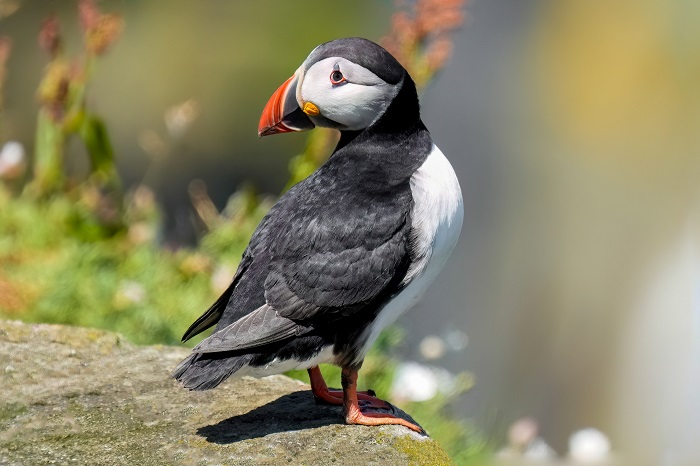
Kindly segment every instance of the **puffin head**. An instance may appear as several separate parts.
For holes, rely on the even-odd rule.
[[[258,136],[311,129],[316,126],[333,128],[342,131],[360,131],[376,124],[400,94],[406,94],[407,99],[414,101],[416,105],[409,105],[411,112],[418,114],[418,102],[413,82],[404,68],[392,55],[379,45],[363,38],[346,38],[331,41],[316,47],[292,76],[276,90],[263,110],[258,129]]]

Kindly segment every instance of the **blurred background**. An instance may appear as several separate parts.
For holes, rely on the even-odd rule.
[[[56,247],[56,240],[27,239],[18,225],[31,214],[9,215],[11,206],[41,204],[36,218],[47,218],[69,205],[102,205],[106,182],[94,192],[77,187],[96,170],[88,137],[66,138],[64,158],[66,204],[58,202],[56,190],[31,195],[34,152],[43,141],[37,132],[37,114],[49,108],[38,89],[57,53],[41,49],[36,41],[44,20],[54,13],[60,22],[63,55],[80,57],[85,35],[75,2],[0,0],[0,35],[12,41],[5,65],[0,134],[4,154],[24,154],[17,176],[5,176],[6,192],[0,206],[0,316],[73,323],[114,328],[141,342],[153,342],[133,329],[153,329],[154,340],[172,343],[215,294],[217,281],[227,283],[253,226],[290,180],[319,161],[333,136],[301,133],[258,139],[255,128],[268,98],[318,44],[344,35],[408,40],[398,11],[451,22],[439,12],[461,10],[461,28],[439,38],[445,54],[424,77],[422,97],[423,120],[459,175],[465,201],[465,226],[453,258],[419,305],[398,322],[404,334],[385,349],[396,360],[395,377],[425,387],[422,393],[394,393],[414,402],[437,396],[432,386],[469,372],[469,391],[448,398],[450,415],[476,435],[462,437],[505,459],[525,454],[548,462],[555,453],[572,461],[601,458],[632,464],[695,465],[700,461],[700,33],[700,3],[691,1],[635,0],[601,1],[507,0],[417,1],[431,8],[416,11],[414,1],[290,2],[141,1],[111,0],[98,3],[100,9],[120,14],[120,36],[91,61],[84,105],[106,126],[121,191],[126,192],[126,237],[172,253],[148,252],[140,266],[171,262],[178,273],[141,271],[136,263],[105,278],[103,295],[66,294],[81,273],[62,278],[60,290],[52,289],[53,275],[35,279],[48,268],[30,251]],[[81,320],[69,303],[57,315],[57,303],[85,302],[109,302],[100,318]],[[183,294],[150,299],[164,279]],[[146,320],[144,308],[169,308],[167,316]],[[88,235],[88,256],[98,254],[95,237]],[[21,241],[28,252],[19,258],[10,253]],[[91,216],[82,212],[78,237]],[[472,458],[451,450],[460,463]],[[27,271],[19,266],[34,257]]]

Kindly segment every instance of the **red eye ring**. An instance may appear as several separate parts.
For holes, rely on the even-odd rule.
[[[330,80],[333,85],[337,85],[347,81],[347,80],[344,76],[340,70],[334,70],[330,75]]]

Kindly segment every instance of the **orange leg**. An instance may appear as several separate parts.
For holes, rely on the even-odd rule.
[[[343,402],[344,411],[346,423],[352,424],[372,426],[389,424],[396,425],[401,425],[419,433],[424,433],[422,428],[404,419],[389,414],[377,413],[363,413],[358,403],[358,394],[356,390],[358,371],[357,369],[342,368],[342,370]]]
[[[307,370],[310,377],[310,382],[313,394],[316,400],[327,404],[340,406],[343,405],[343,391],[337,390],[329,389],[318,366],[315,366]],[[384,408],[389,408],[386,402],[376,397],[372,389],[365,392],[358,392],[357,396],[363,407]]]

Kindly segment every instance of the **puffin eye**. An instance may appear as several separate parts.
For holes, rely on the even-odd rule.
[[[331,73],[330,78],[330,82],[334,85],[340,84],[347,81],[340,70],[335,70]]]

